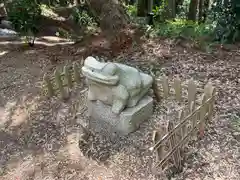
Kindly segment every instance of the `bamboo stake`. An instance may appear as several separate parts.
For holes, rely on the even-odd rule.
[[[80,73],[79,67],[78,66],[76,62],[74,62],[73,67],[74,74],[74,78],[77,84],[81,82]]]
[[[72,79],[69,66],[64,66],[64,72],[65,78],[65,82],[68,87],[68,88],[72,88],[73,87],[72,80]]]
[[[179,148],[180,146],[176,149],[176,150],[172,157],[175,167],[179,170],[181,169],[181,157]],[[177,142],[176,133],[174,133],[170,138],[170,151],[172,151],[174,146],[178,143]],[[170,120],[168,123],[168,128],[167,128],[170,133],[172,129],[173,131],[173,124]]]
[[[45,73],[43,78],[47,88],[48,96],[50,97],[54,96],[54,91],[53,86],[50,79],[49,78],[47,74],[46,75]]]
[[[169,94],[169,89],[170,91],[169,87],[168,80],[166,76],[163,76],[162,79],[162,83],[163,89],[164,97],[167,98]]]
[[[63,82],[62,81],[61,76],[58,69],[56,69],[54,73],[56,84],[59,90],[60,94],[60,98],[65,99],[65,94],[63,86]]]
[[[191,79],[188,84],[188,105],[191,112],[193,108],[194,110],[195,108],[195,103],[196,97],[197,87],[193,80],[194,79]],[[193,106],[192,103],[192,102],[194,102]]]
[[[180,102],[182,98],[182,90],[181,81],[178,76],[175,80],[174,78],[173,88],[174,87],[176,99]]]

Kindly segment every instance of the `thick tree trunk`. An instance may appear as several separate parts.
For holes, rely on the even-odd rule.
[[[129,22],[129,18],[122,5],[120,1],[116,0],[87,0],[88,5],[94,12],[95,16],[98,16],[100,27],[103,31],[113,32],[113,33],[117,32],[121,29],[126,27],[127,26]]]
[[[174,19],[176,15],[176,1],[174,0],[168,0],[167,7],[168,16],[167,14],[168,19]]]
[[[199,0],[199,5],[198,6],[199,10],[198,19],[199,23],[202,23],[203,21],[203,6],[204,0]]]
[[[204,3],[203,8],[203,21],[201,22],[205,22],[207,17],[207,12],[209,9],[209,5],[210,1],[208,0],[204,0],[204,1],[203,5]]]
[[[191,0],[189,7],[188,18],[188,20],[196,21],[197,8],[198,4],[198,0]]]
[[[182,6],[184,1],[185,0],[176,0],[176,13],[177,15],[180,11],[180,6]]]
[[[146,0],[138,0],[137,3],[137,16],[142,17],[146,17],[148,9],[148,1]]]

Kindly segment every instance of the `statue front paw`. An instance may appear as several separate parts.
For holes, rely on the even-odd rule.
[[[112,112],[116,114],[120,114],[120,113],[125,107],[125,105],[126,103],[120,100],[114,100],[112,107]]]
[[[95,94],[94,96],[94,92],[93,94],[89,89],[88,94],[88,100],[93,101],[97,100]]]
[[[128,105],[128,107],[132,107],[136,106],[139,101],[140,97],[139,99],[139,96],[137,96],[129,100]]]

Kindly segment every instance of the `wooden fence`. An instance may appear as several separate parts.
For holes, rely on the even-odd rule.
[[[74,82],[78,85],[81,81],[81,68],[80,70],[81,65],[80,65],[75,62],[70,66],[67,65],[62,68],[62,72],[61,70],[57,68],[54,72],[54,75],[50,76],[45,73],[43,79],[43,83],[49,97],[56,96],[60,95],[60,98],[65,99],[69,97],[71,88],[73,88]]]
[[[44,74],[43,79],[43,85],[46,90],[49,97],[58,96],[58,93],[61,99],[66,99],[69,97],[71,88],[73,88],[74,83],[77,84],[81,83],[82,76],[81,69],[84,63],[84,59],[82,58],[79,63],[75,62],[72,64],[68,66],[69,65],[65,65],[62,69],[58,68],[54,71],[53,75],[49,75],[46,73]],[[95,56],[96,59],[101,62],[105,62],[105,59],[97,56]]]
[[[153,139],[154,145],[149,149],[156,154],[156,164],[153,168],[155,173],[160,174],[156,171],[162,172],[170,163],[174,165],[180,172],[182,168],[183,152],[184,147],[186,147],[191,139],[195,137],[196,138],[198,133],[200,137],[203,136],[207,121],[211,121],[213,113],[214,104],[216,92],[215,88],[209,83],[205,85],[204,89],[199,89],[193,80],[189,80],[188,85],[182,85],[181,80],[178,78],[174,79],[172,83],[169,83],[167,77],[162,77],[162,79],[157,79],[156,84],[158,87],[158,96],[162,95],[161,98],[167,98],[172,95],[178,101],[184,103],[183,89],[187,91],[187,95],[185,96],[187,100],[186,108],[178,112],[178,118],[174,120],[169,119],[167,127],[162,127],[162,131],[153,131]],[[197,93],[201,93],[201,99],[197,106]]]

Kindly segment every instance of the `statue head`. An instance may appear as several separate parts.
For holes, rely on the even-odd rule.
[[[82,68],[82,72],[84,76],[86,76],[87,79],[94,82],[110,85],[115,85],[117,84],[119,80],[119,76],[117,74],[118,68],[116,64],[112,63],[105,63],[97,61],[94,57],[93,57],[90,56],[85,59],[84,65]]]

